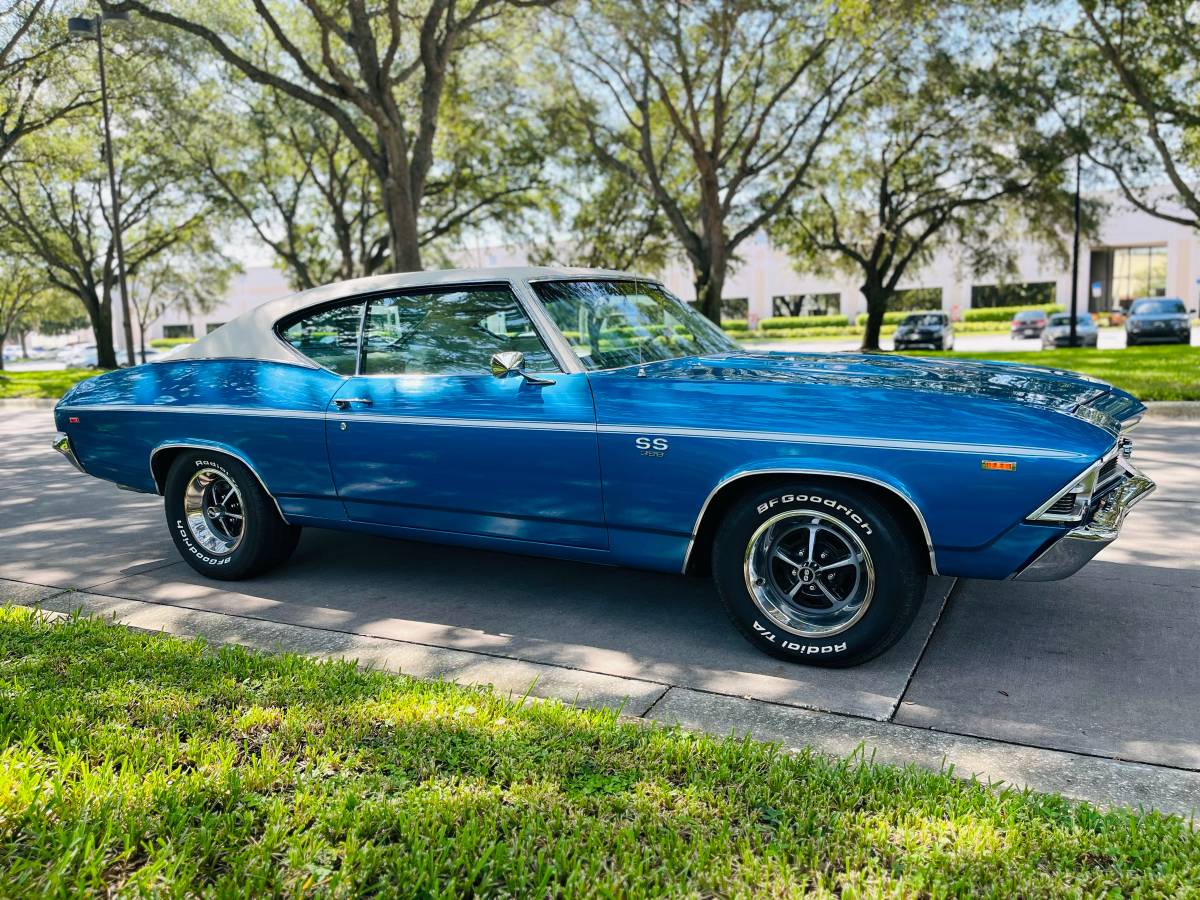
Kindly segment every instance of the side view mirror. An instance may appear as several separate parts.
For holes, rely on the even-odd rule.
[[[493,354],[490,363],[491,374],[497,378],[504,378],[514,375],[520,375],[528,384],[543,385],[555,384],[554,380],[541,378],[531,375],[524,370],[524,354],[518,351],[504,351]]]

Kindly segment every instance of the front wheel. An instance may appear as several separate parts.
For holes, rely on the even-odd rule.
[[[183,559],[196,571],[208,577],[221,580],[236,580],[253,577],[283,562],[294,551],[301,529],[286,523],[281,517],[273,501],[247,466],[230,456],[212,451],[186,451],[175,459],[168,473],[164,492],[166,516],[174,542]]]
[[[718,530],[713,551],[713,571],[717,589],[734,623],[749,641],[769,654],[791,661],[834,667],[854,665],[873,658],[892,646],[910,627],[925,592],[926,572],[922,548],[884,504],[867,491],[848,485],[794,483],[749,494],[734,505]]]

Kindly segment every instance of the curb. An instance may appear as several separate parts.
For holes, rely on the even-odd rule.
[[[1200,419],[1200,401],[1149,401],[1144,404],[1148,408],[1144,417],[1158,419],[1173,419],[1196,420]]]

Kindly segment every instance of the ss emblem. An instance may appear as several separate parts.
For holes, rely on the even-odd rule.
[[[635,439],[635,446],[640,451],[642,456],[656,457],[660,457],[664,456],[669,447],[667,439],[663,438],[639,437]]]

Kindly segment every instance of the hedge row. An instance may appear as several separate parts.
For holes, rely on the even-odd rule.
[[[196,339],[192,337],[181,337],[179,338],[162,338],[154,339],[149,342],[150,346],[156,349],[167,349],[187,344],[194,343]]]
[[[818,315],[814,316],[784,317],[774,317],[763,319],[760,323],[760,329],[765,331],[790,330],[844,326],[849,325],[849,318],[844,315]]]
[[[910,310],[885,311],[883,322],[886,325],[897,325],[907,316],[914,313]],[[866,325],[868,318],[868,313],[860,313],[856,318],[856,323],[857,327],[862,328]]]
[[[973,308],[965,310],[963,316],[965,322],[1001,322],[1011,320],[1017,313],[1027,311],[1043,311],[1049,314],[1063,311],[1063,306],[1055,304],[1050,305],[1012,306],[1007,307]]]

